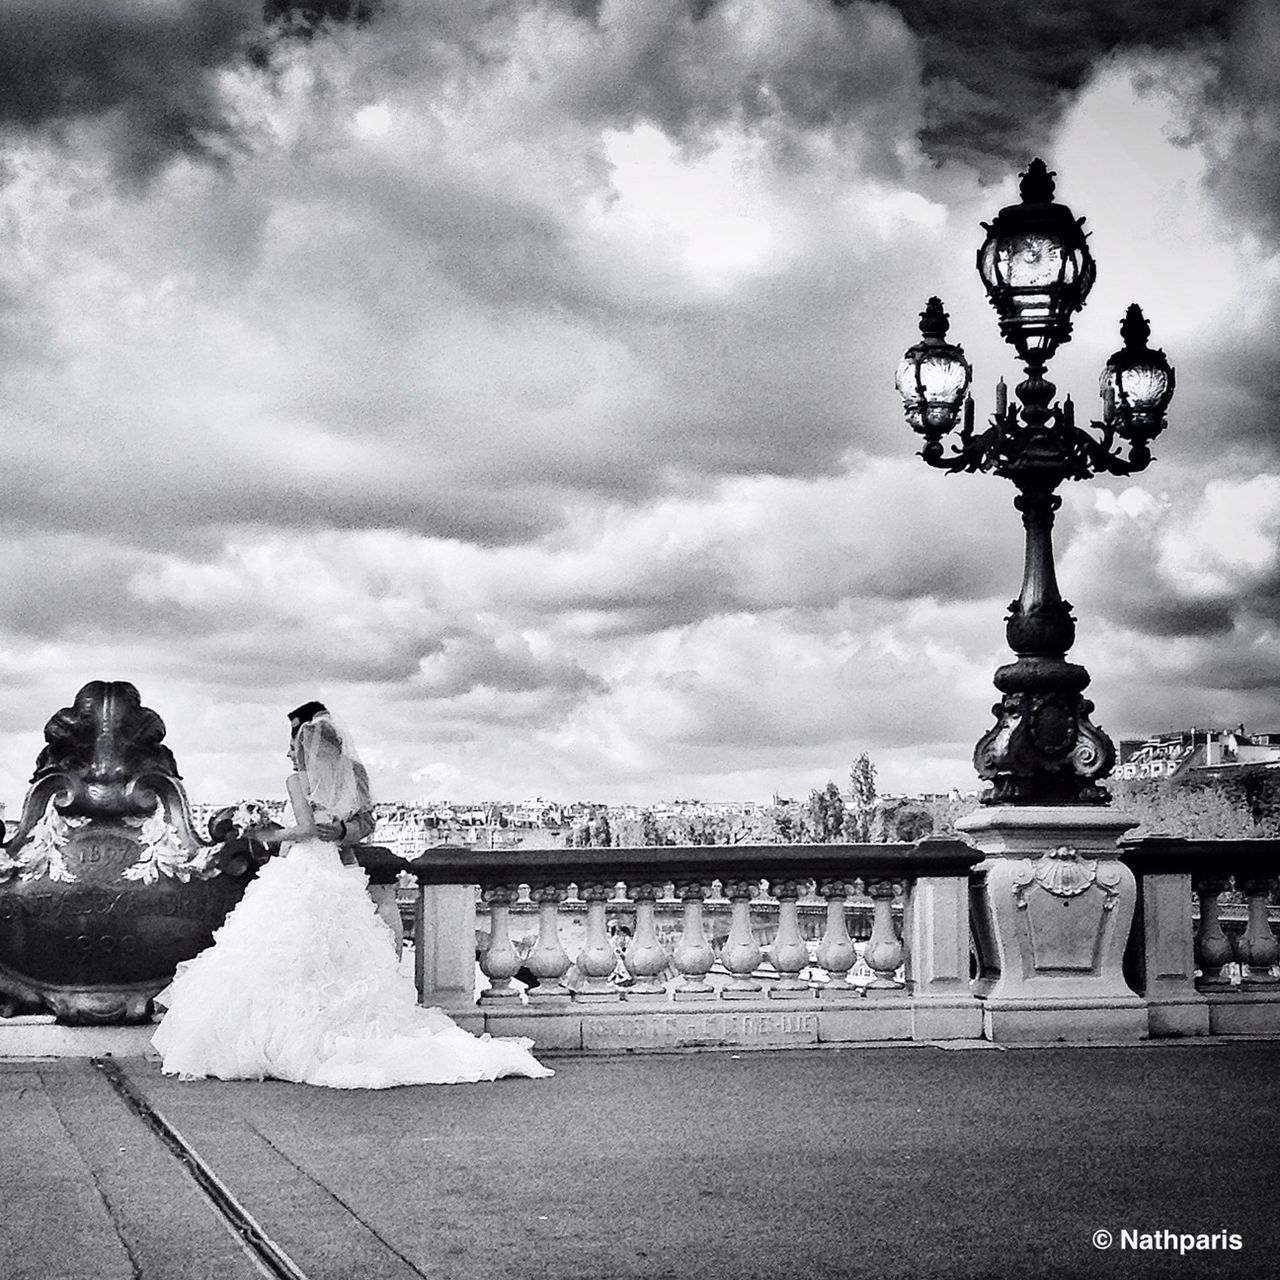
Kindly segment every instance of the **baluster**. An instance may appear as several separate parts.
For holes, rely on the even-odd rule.
[[[1236,960],[1241,964],[1242,988],[1253,990],[1272,988],[1280,981],[1270,970],[1280,959],[1280,944],[1270,925],[1268,909],[1270,893],[1276,882],[1274,877],[1262,875],[1235,878],[1237,887],[1247,897],[1248,919],[1245,932],[1234,940],[1233,948]]]
[[[894,898],[901,895],[904,885],[889,879],[866,879],[865,884],[867,895],[873,900],[874,910],[871,936],[864,949],[863,958],[876,975],[867,986],[868,994],[888,992],[901,989],[906,985],[894,976],[905,959],[905,948],[894,927],[892,905]]]
[[[593,883],[580,886],[580,895],[587,904],[587,931],[585,940],[576,962],[577,969],[583,978],[583,985],[573,994],[575,1000],[590,1002],[619,1000],[619,989],[609,980],[617,966],[617,954],[607,931],[606,906],[614,891],[613,884]]]
[[[817,961],[828,974],[828,980],[819,990],[819,996],[828,998],[860,995],[858,987],[848,981],[848,974],[856,962],[856,949],[847,928],[846,903],[850,888],[848,881],[834,880],[820,883],[819,894],[827,901],[827,914],[824,932],[817,951]]]
[[[743,880],[725,880],[722,891],[731,902],[731,921],[730,932],[721,952],[721,960],[732,976],[730,983],[721,992],[721,997],[727,999],[746,999],[758,997],[762,989],[761,983],[751,976],[762,961],[763,953],[755,939],[750,920],[750,902],[758,887],[758,882]]]
[[[800,933],[797,906],[800,889],[799,882],[792,880],[780,880],[770,886],[779,903],[779,922],[771,956],[773,964],[780,976],[777,984],[769,989],[768,994],[771,998],[790,999],[804,998],[810,995],[810,985],[799,976],[809,961],[808,949]]]
[[[635,933],[625,951],[625,963],[634,983],[623,992],[623,999],[648,999],[665,997],[666,992],[663,978],[669,962],[668,954],[658,938],[655,917],[655,902],[661,891],[662,885],[649,883],[628,885],[628,895],[636,904],[636,922]]]
[[[683,901],[683,930],[673,953],[673,961],[682,978],[672,993],[675,1000],[686,1000],[704,998],[714,993],[714,986],[705,978],[714,963],[714,951],[703,930],[703,903],[711,888],[704,883],[685,882],[677,884],[676,893]]]
[[[539,933],[536,944],[525,961],[526,966],[539,980],[539,984],[528,992],[530,1000],[541,1002],[568,998],[570,993],[561,981],[571,962],[560,941],[558,911],[559,903],[567,897],[567,890],[551,885],[531,887],[531,896],[539,909]]]
[[[515,886],[499,886],[484,890],[483,897],[490,909],[490,924],[489,941],[480,959],[481,970],[490,979],[490,986],[481,993],[481,1003],[498,1003],[519,997],[519,992],[511,986],[511,979],[521,967],[521,958],[511,941],[509,922],[510,906],[518,894]]]
[[[1232,960],[1232,947],[1221,926],[1219,897],[1228,885],[1227,877],[1196,874],[1192,880],[1199,899],[1199,925],[1194,942],[1194,956],[1202,974],[1196,985],[1201,989],[1227,989],[1231,986],[1230,977],[1223,971]]]

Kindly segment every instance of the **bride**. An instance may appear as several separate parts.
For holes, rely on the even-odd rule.
[[[152,1039],[166,1073],[184,1078],[279,1079],[340,1088],[384,1088],[398,1085],[472,1082],[516,1075],[541,1078],[553,1074],[530,1054],[531,1040],[479,1038],[460,1028],[440,1010],[419,1007],[414,982],[400,969],[389,927],[377,916],[362,869],[343,860],[342,841],[372,826],[367,775],[352,746],[321,703],[308,703],[291,714],[290,758],[296,768],[287,785],[296,826],[279,830],[253,830],[254,838],[288,848],[263,866],[204,953],[180,965],[173,981],[154,1001],[167,1010]]]

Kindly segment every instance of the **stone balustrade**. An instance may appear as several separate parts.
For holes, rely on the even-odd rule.
[[[982,1009],[970,989],[969,876],[981,855],[959,838],[929,838],[914,844],[650,847],[629,849],[485,850],[438,846],[409,864],[419,884],[415,955],[421,1000],[444,1007],[469,1029],[529,1036],[542,1048],[633,1049],[718,1045],[767,1046],[905,1039],[939,1040],[980,1036]],[[513,941],[510,917],[524,886],[538,916],[536,940],[526,954]],[[857,888],[874,904],[870,935],[859,953],[848,928],[849,897]],[[801,930],[800,901],[814,891],[826,910],[821,936],[812,948]],[[729,905],[729,929],[716,953],[706,925],[715,885]],[[477,890],[488,911],[489,929],[478,958],[488,984],[475,1000]],[[622,905],[635,922],[621,958],[608,929],[609,911]],[[659,905],[679,907],[679,933],[665,942],[658,926]],[[586,915],[574,957],[564,947],[564,925]],[[538,979],[523,998],[514,981],[522,969]],[[860,959],[867,976],[850,980]],[[762,921],[771,936],[761,942]]]
[[[1192,840],[1163,836],[1121,842],[1122,860],[1133,870],[1139,885],[1138,909],[1126,959],[1126,970],[1132,984],[1147,999],[1150,1035],[1258,1034],[1280,1032],[1280,945],[1270,921],[1269,905],[1280,881],[1280,839]],[[1244,898],[1248,915],[1242,930],[1224,930],[1220,898],[1230,887]]]
[[[418,882],[415,923],[417,977],[423,1003],[443,1005],[469,1029],[533,1037],[542,1048],[633,1049],[732,1045],[746,1047],[972,1038],[1075,1041],[1280,1032],[1280,950],[1270,904],[1280,880],[1280,840],[1129,839],[1081,852],[1078,833],[1073,846],[1054,841],[1034,858],[1020,847],[980,851],[963,839],[931,838],[911,845],[821,845],[492,851],[438,846],[409,865]],[[1036,848],[1045,843],[1038,828],[1025,837]],[[476,997],[476,955],[485,981]],[[1024,826],[1041,815],[1018,813]]]

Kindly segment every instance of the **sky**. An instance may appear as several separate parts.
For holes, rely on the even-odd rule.
[[[971,746],[991,723],[992,671],[1008,659],[1002,618],[1021,580],[1022,532],[1007,481],[934,472],[918,458],[892,379],[927,297],[940,294],[974,369],[978,415],[991,411],[995,380],[1020,375],[973,269],[983,221],[1016,198],[1017,174],[1037,154],[1057,173],[1058,198],[1087,220],[1098,283],[1049,374],[1085,418],[1127,304],[1139,302],[1178,373],[1178,390],[1152,468],[1136,477],[1065,484],[1056,537],[1060,585],[1080,620],[1073,657],[1093,673],[1094,720],[1118,739],[1198,724],[1280,731],[1280,345],[1280,9],[1261,0],[1094,0],[1033,6],[1014,0],[644,0],[337,0],[305,6],[273,0],[8,0],[0,18],[0,799],[19,805],[49,718],[88,680],[130,680],[161,717],[193,802],[282,794],[289,708],[320,697],[354,735],[380,800],[735,800],[806,794],[869,753],[885,792],[976,788]]]

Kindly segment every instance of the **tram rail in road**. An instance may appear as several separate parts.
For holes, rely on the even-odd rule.
[[[92,1065],[107,1081],[124,1103],[161,1141],[183,1166],[215,1211],[269,1280],[311,1280],[308,1276],[270,1236],[173,1125],[142,1096],[116,1061],[109,1057],[95,1057],[90,1060]]]

